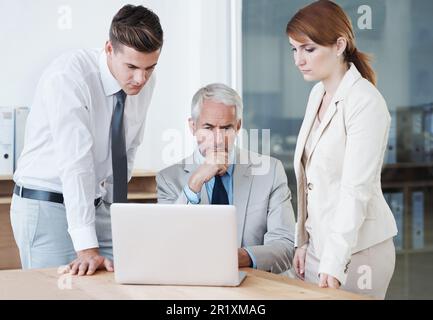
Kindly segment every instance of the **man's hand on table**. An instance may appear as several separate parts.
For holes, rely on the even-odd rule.
[[[251,267],[252,263],[251,259],[247,251],[243,248],[238,248],[238,266],[241,267]]]
[[[73,275],[83,276],[84,275],[92,275],[98,270],[104,269],[110,272],[114,272],[114,266],[112,261],[100,255],[98,248],[92,248],[77,252],[77,258],[69,264],[65,271],[69,272]]]

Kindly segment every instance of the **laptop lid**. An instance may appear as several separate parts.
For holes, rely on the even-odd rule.
[[[201,285],[234,286],[238,285],[240,281],[238,270],[236,217],[235,207],[230,205],[175,205],[153,204],[112,204],[111,209],[113,244],[113,250],[116,282],[127,284]]]

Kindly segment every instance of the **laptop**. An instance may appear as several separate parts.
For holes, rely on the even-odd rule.
[[[236,208],[231,205],[176,205],[154,204],[112,204],[111,211],[115,281],[122,284],[177,285],[220,286],[239,286],[247,274],[238,270],[236,218]]]

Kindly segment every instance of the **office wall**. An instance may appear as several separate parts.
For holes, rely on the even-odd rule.
[[[137,167],[159,169],[179,160],[193,151],[192,139],[187,126],[187,121],[190,111],[190,102],[193,94],[202,86],[212,82],[221,82],[235,86],[231,73],[232,58],[230,10],[230,0],[187,0],[167,0],[163,1],[155,0],[155,6],[160,14],[166,35],[166,40],[158,68],[158,81],[153,102],[148,119],[144,142],[137,155]]]
[[[111,18],[121,6],[127,3],[142,4],[150,8],[159,15],[165,32],[165,43],[157,70],[158,80],[148,118],[144,141],[137,154],[136,169],[159,170],[192,151],[193,145],[186,126],[191,96],[199,87],[210,82],[223,82],[235,86],[232,71],[233,61],[232,57],[233,47],[231,39],[232,29],[231,9],[236,1],[224,0],[149,0],[145,1],[95,0],[90,1],[82,0],[65,1],[55,0],[19,0],[0,2],[0,70],[0,106],[30,106],[37,82],[43,70],[53,59],[64,51],[80,48],[102,47],[107,39]]]

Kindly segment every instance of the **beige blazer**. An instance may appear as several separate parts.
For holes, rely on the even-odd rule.
[[[390,123],[390,116],[385,101],[377,89],[363,77],[352,63],[335,94],[312,142],[312,146],[305,169],[301,161],[305,144],[324,94],[324,83],[318,83],[311,91],[303,123],[298,137],[294,160],[294,167],[297,180],[298,212],[294,246],[301,246],[309,242],[309,235],[304,228],[308,213],[317,217],[311,231],[315,249],[320,260],[319,273],[326,273],[335,277],[344,284],[347,276],[347,269],[352,254],[375,245],[396,235],[397,231],[395,220],[383,196],[381,188],[381,170],[388,138]]]
[[[295,220],[291,200],[291,195],[287,182],[287,178],[281,161],[274,158],[260,155],[244,150],[237,150],[236,159],[246,160],[236,162],[233,173],[233,204],[236,208],[237,222],[238,246],[247,248],[255,256],[257,268],[275,273],[281,273],[287,271],[291,266],[293,256]],[[193,172],[198,168],[198,164],[194,163],[194,157],[190,156],[179,163],[171,166],[157,173],[157,187],[158,203],[168,203],[187,204],[188,200],[183,190]],[[205,185],[201,191],[201,204],[210,204]],[[255,164],[265,163],[264,170],[255,170]]]

